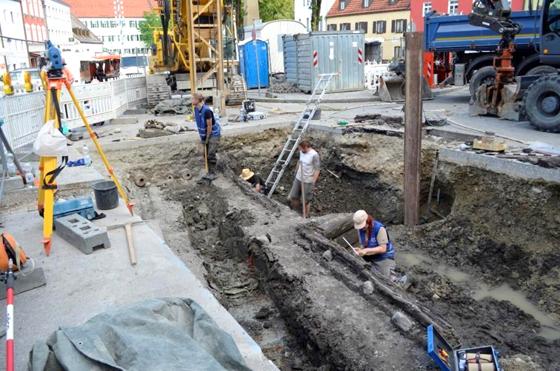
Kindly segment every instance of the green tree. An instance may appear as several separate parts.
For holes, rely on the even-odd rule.
[[[311,26],[313,31],[318,31],[319,29],[319,24],[321,20],[320,12],[322,0],[312,0],[311,8],[312,12]]]
[[[293,0],[259,0],[259,13],[262,20],[264,22],[281,19],[293,19],[293,15],[294,11],[293,6]]]
[[[154,11],[149,12],[144,12],[144,20],[140,21],[138,27],[139,32],[140,30],[141,36],[140,34],[141,39],[148,48],[153,44],[153,38],[152,36],[154,28],[161,27],[161,22],[159,14]]]

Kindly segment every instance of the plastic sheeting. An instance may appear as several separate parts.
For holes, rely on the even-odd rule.
[[[212,370],[248,370],[232,337],[222,330],[218,326],[195,301],[183,298],[165,298],[148,300],[131,306],[97,315],[80,326],[56,330],[45,342],[36,342],[30,354],[29,369],[33,371],[54,370],[152,370],[191,370],[195,371]]]

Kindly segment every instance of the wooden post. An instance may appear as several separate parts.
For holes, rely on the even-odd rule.
[[[408,32],[405,34],[406,48],[406,53],[405,110],[404,175],[404,222],[406,226],[413,226],[419,224],[420,196],[421,143],[422,129],[422,44],[423,34],[419,32]]]
[[[223,4],[222,0],[216,0],[216,20],[213,21],[216,22],[216,47],[217,55],[215,56],[217,60],[216,63],[216,76],[218,95],[217,93],[218,102],[214,102],[214,105],[219,104],[220,116],[226,116],[225,107],[225,98],[227,94],[225,88],[224,73],[223,54],[224,50],[223,46],[222,29],[222,24]]]

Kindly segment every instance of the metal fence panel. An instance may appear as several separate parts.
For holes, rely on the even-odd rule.
[[[298,87],[301,90],[305,92],[310,92],[313,88],[314,75],[316,74],[315,68],[313,66],[313,52],[309,34],[300,34],[295,36],[296,41],[297,51]]]
[[[108,81],[100,83],[75,85],[73,90],[78,101],[90,123],[96,123],[110,120],[116,118],[129,108],[135,107],[146,100],[146,77],[138,77]],[[4,119],[4,124],[3,128],[10,143],[15,150],[33,142],[39,129],[43,123],[45,92],[32,93],[0,97],[0,117]],[[61,107],[62,119],[69,128],[84,126],[76,108],[72,102],[69,94],[64,88],[61,95]]]
[[[284,65],[285,77],[288,82],[297,83],[298,78],[297,73],[297,50],[296,43],[295,39],[293,35],[282,35],[283,43]]]
[[[36,92],[0,98],[0,116],[4,121],[2,128],[12,148],[16,149],[33,142],[38,131],[43,123],[45,96],[44,92]]]

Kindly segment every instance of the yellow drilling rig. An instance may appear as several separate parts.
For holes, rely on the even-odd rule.
[[[158,6],[156,10],[161,18],[161,28],[154,29],[153,38],[152,55],[150,59],[150,72],[155,74],[165,72],[169,73],[166,77],[166,81],[173,91],[188,91],[192,92],[205,90],[208,96],[212,96],[214,105],[223,108],[225,103],[237,103],[244,98],[245,92],[242,80],[237,74],[238,61],[236,52],[237,36],[234,7],[220,0],[158,0]]]

